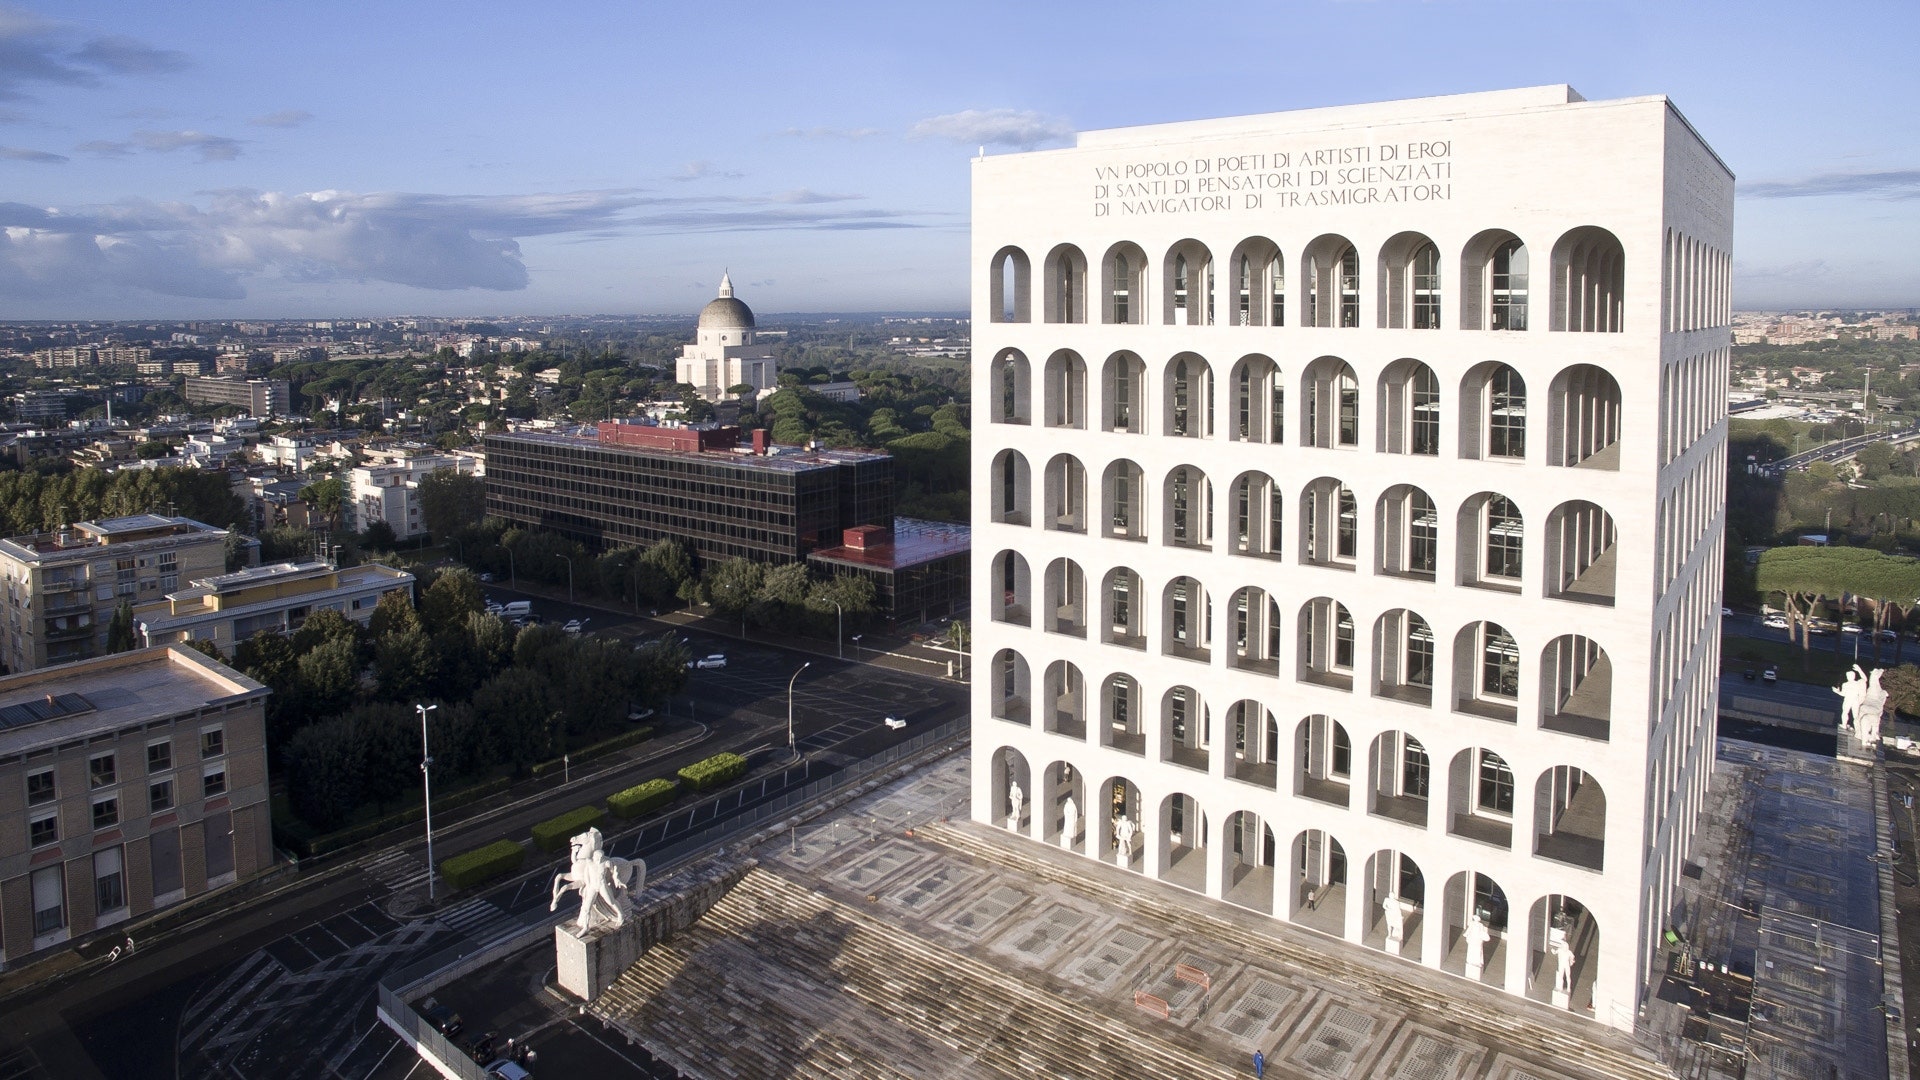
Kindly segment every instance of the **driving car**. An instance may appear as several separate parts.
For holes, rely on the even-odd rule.
[[[703,670],[710,669],[723,669],[727,667],[727,656],[715,653],[699,658],[691,662],[690,667]]]
[[[1776,614],[1766,617],[1763,621],[1763,626],[1773,629],[1785,630],[1789,628],[1789,621],[1785,616]]]
[[[1762,676],[1763,681],[1770,683],[1774,683],[1778,681],[1777,666],[1770,665],[1764,669]]]

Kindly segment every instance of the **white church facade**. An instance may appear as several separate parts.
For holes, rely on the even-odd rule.
[[[973,816],[1027,842],[1052,845],[1406,961],[1627,1029],[1672,913],[1713,759],[1730,336],[1733,175],[1663,96],[1589,102],[1559,86],[1083,133],[1070,148],[986,157],[973,162],[974,552]]]
[[[676,360],[676,383],[692,385],[705,400],[716,401],[732,395],[728,391],[739,385],[751,386],[755,396],[777,387],[777,363],[772,351],[755,343],[755,316],[745,303],[735,297],[729,274],[724,274],[717,295],[700,313],[695,342],[683,347],[681,356]]]

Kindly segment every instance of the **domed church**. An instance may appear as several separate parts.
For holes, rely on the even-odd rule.
[[[715,402],[727,396],[728,388],[743,384],[751,385],[758,395],[776,386],[777,362],[771,353],[754,343],[755,320],[751,309],[735,296],[729,274],[723,273],[716,298],[709,302],[699,314],[696,342],[685,347],[676,364],[676,382],[693,385],[705,399]]]

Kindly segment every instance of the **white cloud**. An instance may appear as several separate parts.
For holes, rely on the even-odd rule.
[[[1738,185],[1737,194],[1747,198],[1785,198],[1831,196],[1864,196],[1899,200],[1920,198],[1920,168],[1863,172],[1822,174],[1794,180],[1758,182]]]
[[[740,172],[719,170],[712,161],[703,159],[685,163],[678,171],[668,178],[677,181],[689,181],[708,178],[727,179],[739,179],[744,175]]]
[[[0,159],[47,164],[59,164],[69,162],[69,158],[63,155],[44,151],[16,147],[0,146]]]
[[[296,282],[381,282],[433,290],[519,290],[530,283],[519,238],[563,235],[580,239],[691,231],[846,230],[919,228],[923,223],[897,211],[829,205],[859,196],[662,197],[631,191],[485,196],[327,191],[284,193],[232,190],[212,193],[199,203],[158,203],[141,199],[63,210],[0,202],[0,298],[73,300],[132,293],[219,299],[244,298],[249,279],[267,277]]]
[[[286,109],[250,118],[249,123],[258,126],[277,128],[290,128],[299,126],[313,118],[313,113],[299,109]]]
[[[916,138],[934,137],[947,139],[963,144],[1007,146],[1018,149],[1030,149],[1043,143],[1066,141],[1072,137],[1075,128],[1065,119],[1044,115],[1034,110],[996,109],[970,109],[923,119],[912,126],[908,136]]]

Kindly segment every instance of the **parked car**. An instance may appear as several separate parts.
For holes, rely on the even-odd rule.
[[[727,656],[715,653],[699,658],[689,663],[689,669],[725,669],[727,665]]]
[[[448,1006],[429,999],[422,1015],[442,1034],[450,1038],[457,1036],[464,1030],[464,1020],[458,1013]]]
[[[1753,667],[1749,666],[1743,670],[1743,677],[1745,681],[1754,681],[1756,677],[1756,672]]]
[[[501,1059],[488,1066],[486,1070],[487,1075],[504,1080],[531,1080],[532,1074],[521,1065],[511,1060]]]
[[[1762,680],[1770,684],[1777,682],[1778,676],[1776,666],[1770,665],[1763,670]]]
[[[1763,620],[1763,626],[1773,629],[1785,630],[1790,628],[1789,620],[1785,616],[1775,614],[1767,617]]]
[[[890,715],[885,718],[884,723],[887,728],[893,730],[902,730],[906,725],[907,720]]]
[[[507,603],[504,607],[504,612],[509,616],[526,616],[532,614],[532,601],[521,600]]]
[[[498,1032],[488,1032],[476,1037],[467,1044],[466,1053],[474,1062],[484,1065],[494,1060],[496,1044],[500,1041]]]
[[[585,625],[584,620],[574,619],[565,623],[563,627],[564,632],[574,635],[582,633]]]

